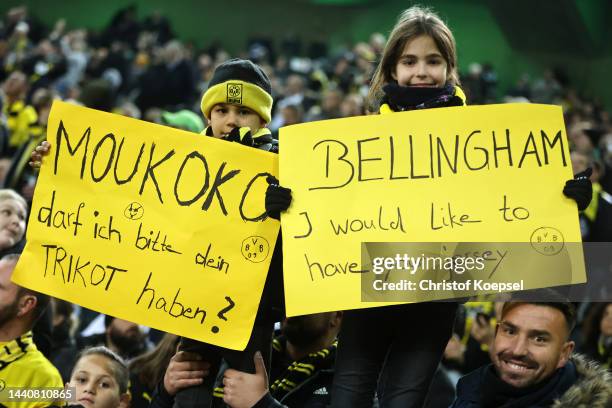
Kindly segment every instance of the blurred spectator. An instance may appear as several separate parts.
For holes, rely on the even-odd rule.
[[[107,112],[111,112],[115,103],[116,97],[112,85],[108,80],[100,78],[89,81],[82,88],[79,96],[79,100],[84,106],[95,109]]]
[[[314,101],[310,97],[306,95],[305,82],[302,76],[296,74],[292,74],[287,79],[283,95],[276,104],[276,110],[272,120],[269,126],[272,131],[276,130],[284,125],[283,119],[280,113],[285,106],[292,105],[296,105],[301,107],[303,111],[307,111],[310,107],[314,105]]]
[[[135,5],[132,4],[117,11],[113,16],[102,36],[102,45],[108,45],[117,41],[126,43],[127,44],[136,44],[139,33],[141,29],[141,25],[137,20],[137,9]]]
[[[498,78],[496,73],[491,63],[485,63],[482,68],[481,78],[484,101],[484,103],[495,103],[497,99],[497,88]]]
[[[135,102],[141,110],[145,111],[151,107],[170,108],[189,107],[195,99],[195,88],[194,71],[190,61],[186,59],[184,47],[177,41],[170,41],[161,49],[157,51],[157,55],[152,63],[139,80],[139,94]]]
[[[287,105],[282,109],[281,113],[283,118],[284,126],[290,126],[288,125],[298,124],[303,122],[303,113],[299,105]]]
[[[113,113],[119,114],[128,117],[136,119],[141,119],[141,112],[136,105],[131,102],[127,101],[123,101],[120,105],[113,110]]]
[[[491,63],[482,64],[474,62],[469,65],[468,71],[467,75],[462,76],[461,81],[467,97],[468,102],[473,105],[493,103],[497,102],[497,89],[496,91],[498,80],[497,75]],[[515,92],[511,92],[509,96],[524,96],[522,95],[515,95]]]
[[[508,96],[515,97],[521,97],[530,100],[531,96],[531,92],[530,79],[528,74],[522,74],[517,80],[515,84],[507,93]]]
[[[20,71],[14,71],[3,84],[3,98],[2,115],[6,121],[9,134],[7,153],[13,154],[20,145],[29,140],[30,132],[30,127],[36,125],[37,119],[36,112],[33,107],[26,104],[25,97],[28,89],[28,85],[26,77],[24,73]]]
[[[378,33],[372,33],[370,37],[369,44],[374,52],[377,59],[381,56],[386,43],[386,39],[384,35],[383,34],[376,32]]]
[[[352,93],[346,96],[342,102],[340,109],[341,113],[341,117],[350,117],[364,115],[365,113],[364,99],[361,95]]]
[[[18,15],[19,12],[11,14],[11,12],[18,9],[12,9],[7,15],[9,22],[7,29],[8,45],[8,51],[4,63],[4,68],[6,72],[10,72],[18,68],[26,57],[32,46],[32,44],[29,38],[30,25],[20,17]],[[21,9],[25,12],[25,8]],[[14,24],[11,28],[10,24]]]
[[[583,335],[584,341],[580,350],[590,358],[601,363],[604,368],[612,369],[612,303],[594,303],[591,308],[585,320],[583,327]]]
[[[58,81],[56,86],[60,94],[65,97],[69,94],[70,90],[76,87],[82,79],[86,69],[89,60],[89,56],[87,52],[87,35],[85,30],[76,30],[66,34],[61,40],[61,49],[67,60],[67,72]]]
[[[53,364],[59,371],[64,383],[68,382],[73,368],[77,359],[78,351],[74,337],[76,326],[76,318],[74,312],[74,307],[72,303],[59,299],[52,298],[51,305],[53,313],[52,326],[53,324],[52,335],[52,347],[50,355],[50,359]]]
[[[29,77],[30,87],[26,100],[30,100],[32,95],[37,89],[45,87],[50,87],[62,76],[66,73],[68,65],[66,59],[55,44],[50,39],[43,39],[34,49],[22,62],[21,67],[23,72]]]
[[[543,77],[535,81],[532,88],[532,100],[534,103],[553,104],[560,98],[562,90],[561,86],[555,77],[553,72],[550,68],[544,71]]]
[[[484,94],[483,85],[481,80],[482,68],[481,64],[473,62],[469,65],[468,70],[468,74],[461,78],[462,85],[466,95],[467,101],[471,104],[479,104],[483,103],[484,99]]]
[[[22,287],[12,282],[11,277],[17,263],[19,256],[14,254],[3,257],[0,261],[0,341],[3,345],[0,354],[0,377],[2,378],[4,387],[26,388],[51,387],[58,389],[63,387],[62,379],[56,368],[51,364],[37,348],[34,342],[31,330],[38,318],[43,314],[49,303],[49,297]],[[33,402],[28,403],[4,401],[3,404],[9,408],[18,407],[26,408],[40,406]]]
[[[3,182],[4,188],[10,188],[20,193],[26,200],[30,204],[32,200],[37,176],[37,172],[32,167],[28,165],[30,158],[30,154],[39,143],[45,139],[48,119],[51,107],[55,96],[54,93],[45,88],[40,88],[34,94],[32,98],[32,103],[37,115],[37,119],[36,124],[29,127],[29,137],[26,141],[22,143],[14,154],[12,161]]]
[[[149,16],[144,19],[142,26],[142,31],[151,33],[154,37],[156,44],[164,44],[174,38],[174,35],[170,23],[160,10],[154,10]]]
[[[347,53],[337,58],[331,73],[329,73],[330,80],[334,82],[343,93],[348,93],[352,89],[355,77],[355,70],[352,65],[354,57],[353,53]]]
[[[129,360],[147,351],[148,347],[146,336],[142,331],[138,324],[109,316],[105,316],[105,333],[96,334],[86,337],[81,337],[77,338],[77,345],[79,349],[95,346],[105,346],[125,359]]]
[[[584,171],[588,167],[594,169],[591,178],[593,189],[593,197],[589,205],[584,211],[580,213],[580,222],[582,237],[584,241],[599,242],[612,242],[612,195],[603,190],[599,182],[601,176],[604,169],[602,164],[594,159],[592,154],[586,154],[576,150],[571,153],[571,157],[574,174]]]
[[[317,105],[312,107],[306,116],[304,121],[314,121],[339,118],[341,117],[341,106],[343,99],[343,92],[339,89],[329,89],[324,91],[320,107]]]
[[[604,135],[600,140],[599,147],[603,164],[603,173],[602,177],[600,181],[602,189],[608,193],[612,194],[612,132],[611,132]],[[612,130],[612,127],[609,129]]]

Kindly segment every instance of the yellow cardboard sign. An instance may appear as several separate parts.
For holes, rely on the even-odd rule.
[[[521,268],[520,256],[494,279],[521,282],[523,290],[586,281],[581,247],[569,243],[581,243],[576,204],[562,194],[565,181],[573,177],[561,108],[554,106],[517,104],[443,108],[334,120],[290,126],[281,130],[280,184],[292,189],[293,202],[282,218],[286,303],[288,316],[328,311],[380,306],[400,299],[389,297],[376,299],[364,295],[363,288],[378,279],[372,267],[373,255],[361,252],[361,243],[455,243],[453,248],[444,247],[440,253],[462,250],[487,254],[489,262],[496,252],[482,247],[485,243],[526,243],[517,251],[531,251],[539,257],[533,265],[544,270],[536,277]],[[426,297],[399,280],[403,303],[461,296],[440,295],[432,288]],[[564,252],[557,257],[570,261],[572,274],[558,274],[540,262],[557,249]],[[364,252],[377,251],[376,246],[365,244]],[[397,244],[386,244],[387,254]],[[390,260],[390,269],[401,269]],[[416,256],[424,258],[428,248]]]
[[[244,349],[249,339],[280,225],[266,218],[264,204],[267,174],[277,174],[277,158],[275,154],[208,137],[55,101],[50,114],[47,137],[53,148],[44,160],[34,197],[27,233],[27,245],[12,279],[19,284],[113,316],[231,349]]]

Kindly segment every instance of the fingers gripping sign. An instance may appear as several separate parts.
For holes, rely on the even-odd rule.
[[[223,401],[233,408],[250,408],[263,398],[268,392],[268,378],[263,358],[259,351],[254,354],[254,363],[256,372],[252,374],[232,369],[225,370],[223,381],[224,387],[224,394]]]
[[[40,168],[44,156],[48,155],[51,145],[50,143],[45,140],[40,143],[31,153],[31,160],[29,163],[30,166],[34,168]]]
[[[180,390],[189,387],[201,384],[203,380],[209,373],[210,364],[202,359],[199,354],[185,351],[178,351],[171,359],[164,377],[164,387],[168,393],[173,396]]]

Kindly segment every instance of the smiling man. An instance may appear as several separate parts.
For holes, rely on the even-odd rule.
[[[575,324],[575,309],[571,303],[561,302],[516,302],[507,302],[503,307],[501,320],[498,325],[491,356],[494,363],[480,368],[460,379],[457,388],[457,398],[451,408],[476,408],[499,407],[509,408],[548,407],[558,408],[584,406],[596,408],[609,406],[612,401],[612,376],[604,369],[578,355],[572,355],[575,343],[569,340],[570,334]]]

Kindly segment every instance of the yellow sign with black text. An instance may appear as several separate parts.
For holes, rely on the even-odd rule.
[[[249,339],[278,233],[279,223],[266,217],[264,203],[267,176],[277,174],[277,158],[275,154],[216,139],[56,101],[50,114],[47,137],[52,147],[43,164],[34,197],[27,232],[27,245],[12,278],[16,283],[103,313],[183,336],[232,349],[243,350]]]
[[[574,178],[561,108],[556,106],[516,104],[443,108],[358,117],[295,125],[281,129],[280,183],[292,190],[293,202],[282,218],[285,292],[288,316],[328,311],[381,306],[395,302],[416,302],[465,296],[470,287],[476,293],[530,289],[584,282],[586,278],[576,203],[562,194],[565,181]],[[464,271],[468,257],[474,270],[466,275]],[[512,250],[499,248],[504,243],[513,243]],[[528,258],[531,269],[525,267]]]

